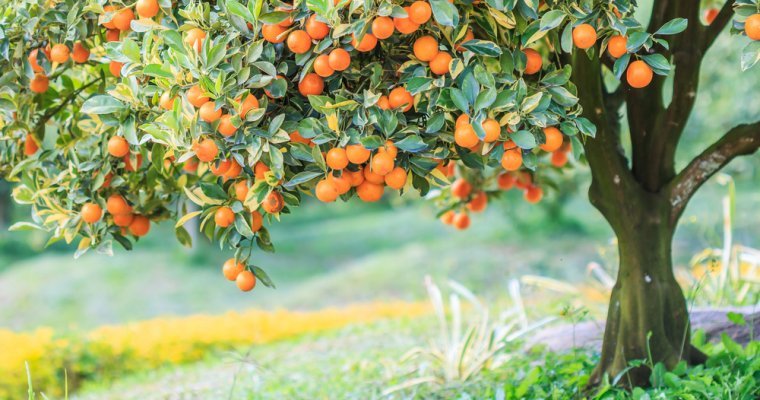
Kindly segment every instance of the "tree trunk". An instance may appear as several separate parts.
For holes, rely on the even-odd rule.
[[[670,209],[665,197],[654,194],[645,193],[636,198],[629,198],[626,204],[605,204],[603,213],[617,234],[620,264],[616,283],[612,291],[604,337],[600,362],[591,378],[591,384],[598,384],[605,373],[612,379],[624,373],[620,383],[629,386],[648,386],[651,366],[660,362],[670,369],[683,359],[691,363],[704,361],[704,355],[690,346],[690,327],[686,302],[682,291],[673,274],[671,253],[674,228],[670,226],[668,217]],[[628,369],[633,360],[647,360],[639,366]],[[594,199],[609,203],[609,199]]]

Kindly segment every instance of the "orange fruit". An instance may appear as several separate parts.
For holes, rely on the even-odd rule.
[[[595,30],[591,25],[585,23],[577,26],[573,29],[572,34],[573,42],[575,46],[581,49],[587,49],[591,47],[595,44],[597,38],[597,34]]]
[[[210,170],[213,174],[217,176],[221,176],[225,174],[230,168],[232,162],[229,158],[225,160],[221,160],[215,163],[211,163]]]
[[[136,165],[131,164],[131,158],[128,154],[123,157],[123,161],[125,162],[125,170],[129,172],[133,172],[140,168],[142,164],[142,156],[141,154],[137,154],[135,161],[136,161]]]
[[[750,16],[745,20],[744,29],[747,36],[751,39],[755,41],[760,40],[760,13],[757,13]]]
[[[240,114],[241,118],[245,118],[247,114],[250,110],[259,108],[260,107],[258,99],[252,93],[248,93],[248,94],[242,102],[240,106]],[[237,101],[240,102],[240,97]]]
[[[517,174],[516,178],[515,185],[516,186],[521,189],[528,189],[528,187],[532,185],[533,181],[533,177],[532,176],[529,172],[525,171],[521,171]]]
[[[358,196],[362,201],[369,202],[375,202],[380,200],[383,194],[384,188],[381,184],[377,184],[367,181],[365,181],[356,187],[356,191]]]
[[[413,53],[419,60],[427,62],[433,60],[439,52],[438,46],[438,42],[434,37],[427,35],[418,38],[413,45]]]
[[[562,151],[556,151],[552,153],[551,160],[552,165],[556,167],[560,168],[566,165],[568,161],[568,156],[566,152]]]
[[[308,73],[298,85],[299,91],[303,96],[314,95],[319,95],[323,93],[324,87],[324,82],[322,78],[318,75],[314,73]]]
[[[357,41],[355,34],[352,39],[352,45],[357,51],[362,52],[368,52],[372,50],[376,47],[378,39],[372,34],[370,33],[365,33],[361,40],[362,41]]]
[[[607,45],[607,50],[610,56],[617,59],[627,53],[627,37],[620,35],[616,35],[611,37]]]
[[[34,77],[30,82],[30,90],[35,93],[43,93],[47,91],[49,87],[49,82],[48,77],[41,73],[36,73]]]
[[[503,173],[498,176],[497,181],[498,187],[502,190],[509,190],[513,188],[515,184],[516,180],[515,176],[510,173]]]
[[[106,208],[109,213],[113,215],[122,215],[131,214],[132,208],[127,202],[124,197],[118,194],[112,194],[107,200],[106,204]]]
[[[456,213],[453,218],[452,223],[455,228],[459,230],[463,230],[467,229],[470,225],[470,216],[465,213]]]
[[[457,118],[455,124],[455,128],[458,128],[463,125],[469,124],[469,116],[466,114],[460,114]]]
[[[242,291],[246,292],[250,291],[255,288],[256,283],[256,279],[254,274],[251,271],[245,270],[238,274],[235,281],[238,288]]]
[[[287,41],[287,45],[291,52],[298,54],[302,54],[308,52],[311,47],[311,41],[312,39],[306,31],[302,30],[293,30],[288,36]]]
[[[183,166],[183,170],[186,172],[193,173],[198,170],[197,169],[199,162],[197,158],[193,157],[187,160],[186,160]]]
[[[378,149],[378,153],[387,153],[395,160],[396,157],[398,153],[398,149],[397,148],[391,140],[387,140],[384,145],[379,148]]]
[[[504,169],[508,171],[514,171],[520,168],[522,164],[522,151],[519,149],[509,149],[504,152],[501,160],[501,164]]]
[[[562,146],[563,140],[563,136],[560,130],[555,127],[548,127],[543,129],[545,137],[545,143],[540,145],[541,149],[547,152],[553,152],[557,150]]]
[[[194,107],[199,108],[206,103],[210,101],[210,99],[204,95],[199,85],[195,85],[188,89],[186,94],[188,100]]]
[[[427,2],[418,0],[411,4],[408,9],[409,19],[413,22],[420,25],[426,23],[430,19],[432,15],[432,11],[431,6]]]
[[[325,179],[318,182],[315,188],[315,194],[318,199],[323,202],[332,202],[336,200],[338,196],[338,192],[337,189],[332,181]]]
[[[282,43],[287,38],[282,34],[288,29],[275,24],[265,24],[262,28],[262,35],[265,40],[271,43]]]
[[[305,29],[308,34],[312,39],[316,40],[320,40],[324,38],[329,34],[330,30],[329,26],[325,23],[318,20],[316,14],[312,14],[307,20],[305,25]]]
[[[129,152],[129,145],[126,139],[120,136],[114,136],[109,139],[107,146],[109,154],[114,157],[120,158],[126,156]]]
[[[76,42],[73,47],[73,50],[71,54],[71,57],[73,61],[80,64],[86,62],[89,58],[90,53],[89,49],[80,42]]]
[[[282,21],[278,23],[278,25],[284,28],[288,28],[289,27],[293,24],[293,20],[292,16],[288,16],[287,18]],[[276,6],[275,11],[280,11],[284,12],[288,14],[292,14],[293,8],[292,10],[292,5],[286,3],[286,7],[277,7]]]
[[[172,109],[174,105],[175,97],[170,97],[170,92],[166,90],[161,96],[159,100],[159,106],[164,109],[166,110],[170,110]]]
[[[267,212],[271,214],[279,213],[284,207],[284,200],[282,194],[276,191],[272,191],[267,195],[262,203],[262,208]]]
[[[134,14],[130,8],[124,8],[116,12],[111,21],[116,29],[118,29],[121,31],[126,31],[130,30],[131,26],[131,21],[135,18]]]
[[[26,156],[30,156],[35,154],[39,149],[39,147],[36,141],[32,135],[31,134],[27,134],[24,141],[24,153]]]
[[[388,96],[382,95],[378,100],[376,104],[378,108],[379,108],[383,110],[388,110],[391,108]]]
[[[452,183],[451,188],[451,195],[459,199],[463,200],[467,198],[471,193],[472,189],[472,185],[466,180],[461,177]]]
[[[440,216],[440,221],[445,224],[449,225],[453,224],[453,220],[455,215],[455,213],[453,210],[449,210]]]
[[[258,161],[254,166],[254,175],[256,179],[261,180],[265,179],[265,177],[266,173],[270,171],[270,169],[267,165],[260,161]]]
[[[135,8],[138,14],[142,18],[151,18],[157,15],[160,9],[159,5],[157,0],[138,0],[135,4]]]
[[[233,258],[231,258],[224,262],[222,270],[224,277],[230,281],[235,281],[239,273],[245,270],[245,264],[238,262]]]
[[[413,96],[402,86],[398,86],[392,90],[389,94],[389,104],[392,109],[396,109],[402,107],[402,111],[405,112],[409,111],[412,107],[414,102]]]
[[[235,219],[235,215],[231,208],[227,207],[228,206],[224,206],[217,209],[214,216],[214,220],[217,226],[224,228],[228,227],[233,224]]]
[[[117,29],[108,29],[106,33],[106,38],[107,42],[116,42],[120,40],[120,31]]]
[[[123,63],[115,61],[111,61],[109,64],[109,71],[112,75],[116,77],[120,77],[121,75],[121,70],[123,66]]]
[[[344,170],[342,173],[342,177],[345,177],[350,183],[351,187],[355,187],[363,183],[365,179],[364,174],[364,169],[360,169],[356,171]]]
[[[38,49],[35,49],[30,52],[28,57],[27,58],[27,59],[31,66],[34,72],[42,72],[43,70],[42,66],[40,66],[37,60],[38,53]]]
[[[216,121],[220,118],[222,114],[222,108],[217,108],[214,102],[209,101],[205,103],[201,106],[199,110],[199,114],[200,118],[206,122],[211,123]]]
[[[401,167],[396,167],[384,176],[384,181],[386,185],[394,189],[399,190],[403,188],[406,183],[407,179],[407,172]]]
[[[395,29],[393,21],[390,17],[384,16],[377,16],[373,21],[371,27],[372,34],[378,39],[386,39],[392,35]]]
[[[370,157],[370,150],[366,149],[363,145],[359,144],[352,144],[346,146],[345,152],[348,160],[352,163],[357,165],[365,163]]]
[[[402,34],[410,34],[414,32],[419,28],[419,24],[413,22],[410,18],[394,17],[393,20],[395,29],[399,31]],[[410,15],[410,11],[409,7],[404,7],[405,11]]]
[[[52,46],[50,54],[50,59],[52,62],[63,63],[67,62],[70,57],[70,51],[68,47],[64,44],[59,43]]]
[[[313,145],[312,141],[308,138],[304,138],[298,131],[294,131],[294,132],[289,133],[290,141],[294,143],[300,143],[308,145]]]
[[[497,121],[489,118],[483,121],[482,127],[485,132],[484,142],[489,143],[493,142],[499,139],[501,131],[501,127]]]
[[[346,150],[342,148],[332,148],[327,152],[326,159],[327,166],[335,170],[341,170],[348,166],[349,161]]]
[[[217,131],[221,134],[226,137],[232,136],[236,132],[237,128],[235,126],[232,121],[232,116],[229,114],[225,114],[220,117],[220,121],[217,127]]]
[[[142,215],[135,215],[132,221],[129,226],[129,231],[135,236],[139,237],[144,236],[149,232],[150,228],[150,220],[146,217]]]
[[[237,178],[240,174],[242,171],[242,167],[237,161],[233,160],[231,163],[230,167],[227,172],[223,175],[223,177],[225,181]]]
[[[529,48],[523,50],[523,53],[526,55],[527,59],[524,73],[528,75],[534,74],[540,71],[542,67],[542,58],[540,54],[536,50]]]
[[[246,198],[249,191],[249,186],[247,181],[246,180],[242,180],[240,181],[239,181],[234,184],[235,198],[240,201],[244,202]]]
[[[715,8],[710,8],[704,11],[704,19],[706,23],[706,25],[711,25],[719,13],[719,10]]]
[[[203,162],[210,162],[214,160],[218,154],[219,150],[215,142],[211,139],[206,138],[192,147],[198,159]]]
[[[362,173],[364,180],[371,183],[376,184],[382,185],[384,182],[384,176],[376,173],[372,171],[371,166],[368,166],[363,169],[363,173]]]
[[[202,47],[203,42],[206,37],[206,32],[199,28],[193,28],[185,33],[184,43],[188,46],[195,49],[196,52],[200,52]]]
[[[388,153],[384,152],[379,152],[371,159],[371,171],[376,174],[383,176],[391,172],[394,168],[394,159],[392,155]]]
[[[263,225],[263,217],[261,213],[257,211],[253,211],[251,214],[251,231],[256,232],[260,231]]]
[[[468,148],[472,147],[478,144],[479,139],[473,128],[471,124],[467,123],[468,124],[463,124],[456,128],[455,127],[454,137],[456,144],[461,147]]]
[[[345,50],[341,48],[336,48],[330,52],[328,60],[330,66],[333,70],[338,71],[344,71],[349,67],[351,60],[350,54]]]
[[[631,63],[628,67],[626,74],[627,81],[630,86],[634,88],[642,88],[648,86],[653,78],[653,71],[643,60],[638,60]]]
[[[332,183],[336,189],[339,196],[340,195],[345,194],[351,189],[352,185],[351,179],[344,173],[340,177],[330,174],[329,174],[326,180]]]
[[[430,71],[437,75],[443,75],[449,72],[449,66],[452,59],[451,55],[445,52],[438,52],[435,56],[429,63]]]
[[[329,77],[335,72],[333,68],[330,67],[329,62],[329,56],[324,54],[323,54],[316,57],[313,63],[314,72],[318,75],[322,77]]]
[[[114,225],[118,226],[119,227],[128,227],[132,222],[134,218],[134,216],[131,212],[126,214],[121,214],[113,215],[113,219]]]
[[[84,204],[80,212],[82,220],[88,223],[94,223],[100,220],[102,215],[102,209],[97,203],[89,202]]]
[[[468,209],[473,212],[482,212],[486,208],[488,201],[488,197],[484,191],[478,191],[473,197],[467,205]]]
[[[474,34],[472,30],[468,29],[465,35],[465,36],[460,43],[456,45],[456,50],[462,52],[466,50],[466,49],[461,46],[461,44],[469,41],[474,39]]]
[[[101,21],[105,18],[105,14],[110,13],[114,13],[111,15],[111,19],[107,22],[102,22],[102,24],[105,28],[110,29],[116,29],[115,24],[114,26],[113,18],[115,15],[116,7],[112,5],[107,5],[103,7],[104,11],[104,13],[101,18]]]
[[[524,199],[528,202],[532,204],[538,203],[542,199],[543,195],[543,191],[540,187],[533,185],[529,185],[524,194]]]

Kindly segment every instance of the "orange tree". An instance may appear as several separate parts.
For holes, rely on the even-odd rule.
[[[470,224],[469,213],[485,209],[488,199],[517,185],[530,203],[541,200],[544,171],[567,167],[568,155],[590,165],[593,181],[588,195],[618,235],[621,266],[610,305],[601,361],[594,378],[627,371],[632,383],[643,383],[649,371],[645,365],[626,370],[630,361],[648,358],[671,367],[681,360],[701,362],[702,354],[690,346],[687,307],[671,269],[671,238],[682,211],[698,187],[734,157],[754,152],[760,144],[760,123],[732,128],[679,172],[674,167],[674,153],[695,100],[701,57],[730,20],[732,33],[750,37],[742,56],[743,68],[752,67],[759,55],[760,18],[758,0],[729,2],[702,22],[697,1],[656,0],[648,27],[633,18],[634,0],[437,0],[423,1],[385,0],[227,1],[208,2],[157,0],[15,0],[0,6],[0,106],[1,114],[0,169],[5,179],[16,182],[14,200],[34,206],[32,220],[14,227],[51,231],[50,242],[79,240],[79,254],[91,248],[110,253],[114,241],[128,249],[159,220],[174,219],[178,241],[187,244],[191,237],[182,225],[196,216],[205,235],[236,253],[223,267],[224,276],[246,291],[271,282],[255,262],[254,249],[274,250],[265,225],[294,210],[306,195],[327,202],[354,197],[377,202],[386,190],[417,191],[440,202],[442,220],[464,230]],[[631,146],[628,152],[622,150],[620,108],[626,107]],[[674,93],[669,104],[662,101],[665,90]]]

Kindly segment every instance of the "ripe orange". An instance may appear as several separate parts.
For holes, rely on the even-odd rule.
[[[566,152],[559,150],[554,152],[553,151],[551,158],[551,162],[553,166],[560,168],[567,164],[568,160],[568,156]]]
[[[292,16],[288,16],[287,18],[282,21],[278,23],[278,25],[284,28],[288,28],[289,27],[293,24],[293,20]],[[292,14],[293,10],[291,5],[286,3],[286,7],[277,7],[276,6],[275,11],[280,11],[284,12],[288,14]]]
[[[112,5],[107,5],[103,7],[104,11],[104,13],[102,16],[101,20],[105,18],[105,14],[109,13],[115,13],[111,16],[111,20],[107,22],[102,22],[102,24],[105,28],[110,29],[116,29],[115,24],[114,26],[113,18],[115,15],[116,7]]]
[[[296,131],[289,133],[290,141],[294,143],[300,143],[308,145],[313,146],[311,139],[305,138],[297,131]]]
[[[744,29],[747,36],[751,39],[755,41],[760,40],[760,13],[757,13],[750,16],[745,20]]]
[[[455,228],[459,230],[463,230],[467,229],[470,225],[470,216],[465,213],[457,213],[453,218],[452,223]]]
[[[73,61],[80,64],[86,62],[89,58],[90,53],[89,49],[80,42],[76,42],[73,47],[73,50],[71,54],[71,57]]]
[[[24,141],[24,154],[27,156],[31,156],[35,154],[39,149],[39,147],[36,141],[32,135],[31,134],[27,134]]]
[[[627,53],[627,37],[622,35],[616,35],[611,37],[607,45],[608,54],[612,57],[617,59]]]
[[[59,43],[52,46],[50,53],[50,59],[52,62],[63,63],[67,62],[70,57],[70,51],[68,47],[64,44]]]
[[[225,114],[220,117],[220,121],[217,127],[217,131],[221,134],[226,137],[232,136],[236,132],[237,128],[235,126],[232,121],[232,116],[229,114]]]
[[[382,185],[384,182],[384,176],[373,172],[371,166],[368,166],[363,169],[363,176],[364,180],[371,183],[376,184]]]
[[[340,176],[336,176],[332,174],[328,174],[330,175],[325,179],[333,184],[337,191],[338,195],[346,194],[352,187],[351,180],[345,173]]]
[[[365,181],[356,187],[356,191],[358,196],[362,201],[369,202],[375,202],[380,200],[383,194],[384,188],[381,184],[377,184],[367,181]]]
[[[413,22],[420,25],[425,23],[431,18],[432,12],[431,6],[425,1],[418,0],[413,3],[409,7],[408,11],[409,15],[409,19]]]
[[[453,224],[453,220],[455,215],[455,213],[453,210],[449,210],[440,216],[440,221],[445,224],[449,225]]]
[[[466,124],[462,124],[458,127],[455,128],[454,137],[456,144],[462,147],[469,148],[474,146],[478,144],[479,139],[473,128],[471,124],[467,123]]]
[[[322,77],[329,77],[334,73],[334,69],[330,67],[329,62],[329,55],[322,54],[315,58],[313,64],[314,72],[318,75]]]
[[[271,43],[282,43],[287,38],[282,34],[288,29],[275,24],[265,24],[262,28],[262,35],[265,40]]]
[[[43,70],[42,66],[39,65],[38,60],[37,62],[38,49],[33,49],[29,54],[27,58],[27,59],[31,66],[34,72],[42,72]]]
[[[528,75],[534,74],[540,71],[542,67],[542,58],[540,54],[535,50],[530,48],[523,49],[523,52],[527,58],[525,69],[524,73]]]
[[[501,164],[504,169],[508,171],[513,171],[517,170],[521,167],[522,163],[522,151],[519,149],[509,149],[504,152],[501,160]]]
[[[648,86],[653,78],[653,71],[643,60],[638,60],[631,63],[628,67],[626,75],[627,81],[630,86],[634,88],[642,88]]]
[[[173,108],[175,99],[177,97],[170,97],[170,92],[166,90],[161,96],[159,100],[159,106],[164,109],[166,110],[170,110]]]
[[[419,60],[427,62],[432,60],[439,52],[438,45],[438,41],[431,36],[427,35],[418,38],[413,45],[413,53]]]
[[[325,23],[318,20],[316,14],[312,14],[307,20],[305,25],[305,29],[308,34],[312,39],[316,40],[320,40],[324,38],[329,34],[330,30],[329,26]]]
[[[573,29],[572,34],[573,42],[575,46],[581,49],[587,49],[591,47],[595,44],[597,38],[597,34],[595,30],[591,25],[585,23],[577,26]]]
[[[488,197],[484,191],[480,191],[475,194],[471,200],[467,205],[468,209],[473,212],[482,212],[486,208],[488,201]]]
[[[543,190],[539,187],[534,185],[530,185],[524,193],[524,199],[528,202],[532,204],[538,203],[542,199],[543,195]]]
[[[251,231],[256,232],[260,231],[263,225],[263,217],[261,213],[257,211],[253,211],[251,214]]]
[[[235,281],[237,277],[241,272],[245,270],[245,264],[238,262],[233,258],[231,258],[224,262],[222,270],[224,277],[230,281]]]
[[[303,30],[293,30],[288,36],[287,41],[287,45],[291,52],[298,54],[302,54],[308,52],[311,47],[311,38],[307,32]]]
[[[435,56],[429,63],[430,71],[437,75],[443,75],[449,72],[449,66],[452,59],[451,55],[445,52],[438,52]]]
[[[121,70],[123,66],[123,63],[115,61],[111,61],[109,64],[109,70],[112,75],[116,77],[120,77],[121,75]]]
[[[395,17],[393,19],[395,29],[399,31],[402,34],[410,34],[414,32],[419,28],[419,24],[416,23],[409,18]],[[410,14],[410,7],[404,7],[405,11]]]
[[[134,218],[134,216],[131,212],[126,214],[121,214],[113,215],[113,219],[114,225],[118,226],[119,227],[128,227],[132,222]]]
[[[472,185],[466,180],[462,178],[460,178],[451,184],[451,195],[462,200],[466,199],[471,193],[472,189]]]
[[[194,48],[196,52],[200,52],[202,47],[203,42],[206,37],[206,32],[199,28],[191,28],[186,34],[184,41],[187,46]]]
[[[386,185],[394,189],[399,190],[403,188],[406,183],[407,179],[407,172],[401,167],[395,167],[393,170],[384,176],[384,181]]]
[[[230,167],[227,172],[223,174],[223,177],[225,181],[227,180],[234,179],[238,177],[242,171],[242,167],[237,161],[233,160],[232,161]]]
[[[107,42],[116,42],[120,40],[120,31],[117,29],[108,29],[106,33],[106,38]]]
[[[349,161],[346,150],[342,148],[332,148],[327,152],[326,159],[327,166],[335,170],[341,170],[348,166]]]
[[[150,220],[146,217],[142,215],[135,215],[129,227],[129,231],[135,236],[139,237],[144,236],[149,232],[150,228]]]
[[[131,26],[130,25],[132,20],[134,20],[134,14],[130,8],[123,8],[116,12],[111,21],[116,29],[118,29],[121,31],[126,31],[130,30]]]
[[[250,291],[255,288],[256,283],[256,279],[254,274],[251,271],[245,270],[238,274],[235,281],[238,288],[242,291],[246,292]]]
[[[122,215],[131,214],[132,208],[127,202],[124,197],[118,194],[112,194],[107,200],[106,204],[106,208],[109,213],[113,215]]]
[[[253,109],[256,109],[260,107],[258,99],[251,93],[249,93],[242,102],[240,106],[240,116],[244,119],[249,111]],[[238,98],[238,102],[241,100]]]
[[[357,51],[362,52],[368,52],[372,50],[376,47],[378,39],[372,34],[370,33],[365,33],[361,40],[362,41],[357,41],[355,34],[352,39],[352,45]]]
[[[483,121],[482,126],[485,132],[484,142],[489,143],[493,142],[499,139],[501,132],[501,128],[499,124],[496,120],[489,118]]]
[[[244,202],[246,198],[249,191],[249,185],[247,180],[242,180],[234,183],[235,198],[240,201]]]
[[[395,161],[395,159],[398,153],[398,150],[394,143],[390,140],[387,140],[384,145],[379,148],[378,149],[378,153],[385,153],[389,154]]]
[[[461,44],[469,41],[474,39],[474,34],[472,30],[468,29],[465,35],[465,36],[460,43],[456,45],[456,50],[462,52],[466,50],[466,49],[461,46]]]
[[[371,171],[376,174],[383,176],[391,172],[394,168],[394,159],[392,155],[388,153],[384,152],[379,152],[371,159]]]
[[[233,224],[235,219],[235,215],[231,208],[227,207],[228,206],[224,206],[217,209],[214,216],[214,220],[217,226],[224,228],[228,227]]]
[[[84,204],[81,210],[81,214],[82,220],[88,223],[94,223],[100,220],[102,215],[102,209],[97,203],[89,202]]]
[[[531,174],[527,171],[520,171],[516,177],[515,186],[521,189],[527,189],[531,186],[533,182],[533,178]]]
[[[376,104],[378,108],[379,108],[383,110],[388,110],[391,108],[388,96],[382,95],[378,100]]]
[[[215,142],[211,139],[206,138],[192,147],[198,159],[203,162],[210,162],[214,160],[218,154],[219,150]]]
[[[254,175],[256,179],[261,180],[265,179],[266,175],[266,173],[270,171],[270,169],[267,165],[260,161],[258,161],[254,166]]]
[[[196,157],[192,157],[186,161],[185,162],[183,166],[183,169],[185,172],[192,173],[196,172],[198,167],[199,162],[197,158]]]
[[[324,83],[323,79],[318,75],[314,73],[308,73],[298,85],[299,91],[303,96],[314,95],[319,95],[323,93],[324,87]]]
[[[323,202],[332,202],[336,200],[338,196],[338,192],[337,189],[332,181],[325,179],[318,182],[315,188],[315,194],[318,199]]]
[[[125,163],[125,170],[129,172],[133,172],[140,168],[142,164],[142,155],[138,153],[135,160],[137,165],[133,165],[131,162],[129,154],[124,156],[123,160]]]
[[[510,173],[503,173],[498,176],[497,181],[498,187],[502,190],[509,190],[513,188],[515,184],[516,180],[515,176]]]
[[[194,107],[199,108],[206,103],[210,101],[210,99],[204,95],[199,85],[195,85],[188,89],[186,94],[188,100]]]
[[[284,200],[282,194],[276,191],[272,191],[267,195],[262,203],[262,208],[267,212],[271,214],[279,213],[284,207]]]
[[[229,170],[232,163],[232,159],[227,159],[225,160],[221,160],[215,163],[212,162],[210,165],[210,170],[213,174],[217,176],[221,176],[225,174]]]
[[[349,67],[351,60],[350,54],[345,50],[341,48],[336,48],[330,52],[328,60],[330,67],[336,71],[344,71]]]
[[[706,25],[711,25],[719,13],[719,10],[716,8],[710,8],[704,11],[704,19],[706,23]]]
[[[157,0],[138,0],[135,4],[135,8],[138,14],[142,18],[151,18],[157,15],[160,9],[159,5]]]
[[[201,106],[199,110],[199,114],[200,118],[206,122],[211,123],[216,121],[220,118],[222,114],[222,108],[217,108],[214,102],[209,101],[205,103]]]
[[[402,107],[402,111],[405,112],[409,111],[412,107],[414,102],[413,96],[402,86],[398,86],[392,90],[389,94],[389,103],[391,108],[396,109]]]
[[[344,170],[342,176],[346,178],[350,182],[351,187],[355,187],[363,183],[365,179],[364,174],[364,169],[360,168],[360,169],[356,171]]]
[[[553,152],[557,150],[562,146],[563,142],[563,136],[560,130],[555,127],[549,127],[542,129],[545,136],[545,143],[540,145],[541,149],[547,152]]]
[[[455,128],[458,128],[463,125],[469,124],[469,116],[466,114],[460,114],[457,118],[455,124]]]
[[[36,73],[34,77],[30,82],[30,90],[35,93],[43,93],[47,91],[49,87],[49,82],[48,77],[41,73]]]
[[[360,144],[352,144],[346,146],[345,152],[348,160],[352,163],[357,165],[365,163],[369,158],[371,152],[362,145]]]
[[[392,35],[394,31],[394,25],[393,21],[390,17],[384,16],[377,16],[373,21],[371,27],[372,34],[378,39],[386,39]]]
[[[109,139],[107,146],[109,154],[114,157],[120,158],[126,156],[129,152],[129,145],[126,139],[120,136],[114,136]]]

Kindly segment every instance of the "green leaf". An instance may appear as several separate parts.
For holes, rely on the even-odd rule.
[[[406,89],[413,95],[423,92],[429,89],[432,83],[433,79],[428,77],[415,77],[408,81],[406,85]]]
[[[247,213],[239,213],[235,215],[235,219],[234,223],[236,231],[246,238],[253,238],[254,234],[247,220],[244,215],[247,215]]]
[[[109,114],[128,109],[125,105],[110,95],[96,95],[86,100],[82,105],[81,112],[88,114],[94,114],[98,115],[103,114]]]
[[[469,104],[465,96],[462,91],[456,88],[450,88],[449,92],[451,99],[456,107],[463,112],[469,114]]]
[[[566,16],[563,10],[556,9],[549,11],[542,16],[540,23],[540,31],[547,31],[555,28],[560,25]]]
[[[485,109],[489,107],[493,104],[496,99],[497,95],[495,88],[488,88],[488,89],[479,93],[474,103],[474,108],[477,112],[477,110]]]
[[[510,133],[510,138],[515,144],[521,148],[526,149],[532,149],[536,147],[537,143],[534,135],[530,131],[524,130],[520,130],[511,134]]]
[[[751,41],[743,48],[741,56],[741,67],[742,71],[746,71],[755,65],[760,61],[760,41]]]
[[[252,266],[251,268],[253,273],[260,282],[266,286],[270,288],[276,288],[276,287],[271,279],[266,273],[264,270],[256,266]]]
[[[317,177],[325,175],[323,171],[302,171],[294,176],[287,182],[283,185],[287,188],[292,188],[298,185],[312,180]]]
[[[726,315],[728,320],[732,322],[732,323],[736,325],[743,326],[747,325],[747,321],[745,319],[744,315],[739,313],[733,312],[728,312]]]
[[[637,31],[630,34],[627,40],[627,49],[629,53],[636,53],[650,38],[650,34],[646,32],[641,31]]]
[[[214,183],[206,182],[201,182],[199,185],[204,195],[208,196],[210,198],[220,200],[227,200],[229,196],[227,194],[220,186]]]
[[[227,0],[225,4],[226,4],[226,8],[228,12],[239,17],[243,19],[247,22],[253,24],[257,21],[249,10],[244,6],[240,3],[234,0]]]
[[[461,44],[461,46],[470,51],[476,54],[494,57],[500,56],[502,54],[502,50],[495,43],[490,41],[473,39]]]
[[[399,141],[395,142],[396,147],[407,152],[416,153],[426,149],[428,146],[422,139],[420,136],[414,135],[410,135]]]
[[[433,12],[434,19],[441,25],[454,27],[459,24],[459,16],[457,8],[453,4],[448,2],[448,0],[430,0],[430,4]]]
[[[150,76],[157,77],[172,79],[175,77],[171,72],[164,69],[162,65],[158,64],[148,64],[143,70],[143,74]]]
[[[188,231],[184,227],[180,226],[175,228],[175,235],[179,243],[188,248],[192,248],[192,238]]]
[[[20,231],[41,230],[45,230],[40,226],[33,223],[27,222],[22,222],[24,221],[15,223],[8,228],[9,231]]]
[[[654,54],[641,56],[642,60],[646,62],[653,70],[656,74],[661,75],[667,75],[670,71],[671,67],[667,59],[661,54],[657,53]]]
[[[683,32],[687,28],[688,24],[688,20],[684,18],[677,18],[670,21],[665,24],[658,30],[653,34],[658,35],[671,35]]]

